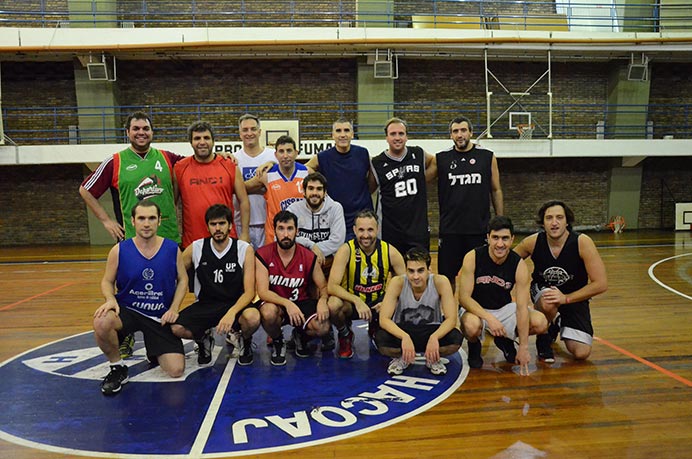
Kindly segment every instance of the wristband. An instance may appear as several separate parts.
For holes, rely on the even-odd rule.
[[[570,302],[570,298],[567,296],[565,296],[566,302],[564,303],[569,304]]]

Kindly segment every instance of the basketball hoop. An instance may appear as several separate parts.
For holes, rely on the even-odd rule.
[[[517,130],[519,134],[519,139],[522,140],[531,140],[532,138],[532,134],[533,132],[535,127],[533,123],[531,124],[517,124]]]
[[[623,232],[626,225],[625,220],[623,216],[613,216],[615,217],[611,217],[610,221],[607,226],[609,228],[614,232],[612,233],[621,233]]]

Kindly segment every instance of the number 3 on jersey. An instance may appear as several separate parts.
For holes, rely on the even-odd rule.
[[[400,198],[398,197],[403,197],[407,196],[416,195],[418,191],[417,187],[416,178],[410,178],[410,179],[403,181],[396,182],[394,187],[395,191],[395,197]]]

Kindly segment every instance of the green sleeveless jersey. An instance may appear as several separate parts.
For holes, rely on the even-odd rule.
[[[161,208],[162,221],[157,235],[180,242],[172,180],[173,168],[167,156],[157,149],[151,147],[144,159],[129,148],[114,155],[114,164],[112,184],[118,191],[126,238],[135,237],[135,232],[131,220],[131,210],[137,202],[146,199],[151,199]]]

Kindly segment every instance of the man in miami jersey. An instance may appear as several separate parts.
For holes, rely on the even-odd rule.
[[[309,355],[307,344],[311,338],[325,336],[330,329],[327,301],[327,284],[321,269],[317,265],[315,254],[304,246],[296,243],[297,227],[297,216],[289,211],[278,211],[272,220],[277,240],[256,250],[256,277],[257,293],[262,303],[260,307],[262,325],[268,336],[272,338],[271,364],[277,366],[286,364],[286,348],[281,329],[282,325],[290,324],[294,326],[293,335],[296,356],[303,358]],[[314,299],[316,290],[319,299]]]

